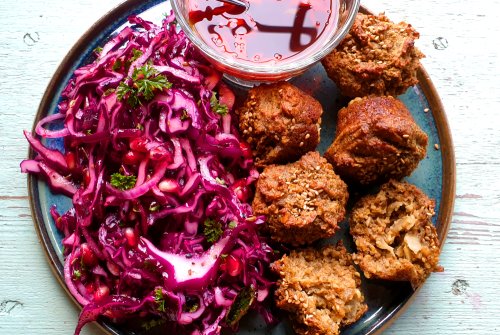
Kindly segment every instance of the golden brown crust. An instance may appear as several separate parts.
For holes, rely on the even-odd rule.
[[[339,111],[335,140],[325,153],[325,158],[334,166],[335,170],[344,180],[365,185],[384,182],[392,178],[399,179],[412,173],[426,154],[428,137],[415,122],[410,113],[403,103],[392,97],[366,97],[353,99],[348,106]]]
[[[286,81],[277,83],[268,85],[264,84],[250,89],[246,100],[237,111],[240,117],[239,126],[243,139],[251,145],[254,154],[256,167],[262,167],[275,163],[285,163],[295,161],[308,151],[314,151],[319,142],[321,117],[323,111],[320,103],[312,97]]]
[[[342,94],[351,97],[374,95],[398,95],[404,93],[408,87],[415,85],[418,81],[416,75],[420,63],[419,59],[425,56],[414,46],[415,40],[419,38],[419,34],[411,25],[404,22],[396,23],[391,22],[384,14],[370,15],[359,13],[350,31],[343,40],[322,62],[328,75],[338,86]]]
[[[367,278],[377,278],[398,281],[410,281],[414,289],[422,284],[432,271],[443,271],[438,264],[440,249],[436,228],[432,225],[431,218],[434,213],[434,202],[427,197],[422,191],[412,184],[392,180],[382,186],[378,194],[364,197],[355,205],[350,218],[350,230],[357,247],[357,252],[354,256],[354,260],[360,267]]]
[[[298,161],[287,165],[272,165],[267,167],[260,176],[257,184],[255,197],[252,205],[254,212],[258,215],[265,215],[271,238],[280,242],[289,243],[296,246],[311,243],[316,240],[333,236],[338,227],[338,223],[344,218],[346,205],[348,197],[347,185],[335,174],[331,165],[316,152],[309,152]]]
[[[280,277],[275,295],[277,306],[291,313],[294,329],[298,335],[334,335],[339,334],[339,328],[356,322],[367,310],[367,306],[364,302],[364,297],[360,289],[361,282],[360,275],[353,265],[352,257],[340,243],[337,247],[331,245],[319,250],[311,248],[298,251],[292,251],[289,256],[285,256],[271,265],[272,270],[277,273]]]

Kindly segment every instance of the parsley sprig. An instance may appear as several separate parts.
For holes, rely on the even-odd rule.
[[[73,279],[75,280],[79,280],[81,278],[82,274],[80,270],[74,270],[73,273]]]
[[[226,115],[229,111],[228,106],[220,103],[216,96],[216,92],[212,92],[212,95],[210,101],[210,105],[213,112],[218,114],[222,116]]]
[[[161,312],[165,312],[166,310],[165,301],[162,288],[161,287],[157,287],[154,292],[154,299],[157,304],[157,310]]]
[[[171,88],[172,84],[167,79],[164,75],[159,74],[157,70],[150,64],[145,64],[144,66],[134,69],[132,76],[132,78],[127,78],[119,84],[117,91],[117,98],[120,100],[126,100],[129,105],[134,108],[142,104],[142,100],[148,101],[152,100],[156,92]]]
[[[131,58],[125,61],[121,58],[117,58],[114,63],[112,67],[113,71],[120,71],[125,70],[123,71],[128,72],[130,65],[140,57],[143,55],[143,51],[133,48],[132,50],[132,54],[133,54]]]
[[[118,189],[122,190],[126,190],[130,189],[134,187],[137,179],[135,175],[132,175],[128,176],[117,172],[111,175],[111,180],[110,182],[112,186]]]
[[[204,221],[203,232],[208,242],[212,243],[216,242],[220,238],[223,233],[222,227],[221,223],[215,220],[209,218]]]
[[[130,58],[130,62],[133,62],[143,55],[143,52],[140,50],[133,48],[132,51],[133,55],[131,59]]]

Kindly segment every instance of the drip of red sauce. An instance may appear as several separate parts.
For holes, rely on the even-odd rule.
[[[208,45],[222,53],[229,54],[235,58],[253,63],[292,61],[299,54],[321,46],[336,29],[338,6],[338,0],[248,0],[249,6],[244,8],[215,0],[197,0],[190,3],[189,19],[195,30]]]

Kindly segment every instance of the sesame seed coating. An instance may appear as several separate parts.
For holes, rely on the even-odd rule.
[[[325,158],[333,165],[336,172],[346,181],[363,185],[382,183],[392,178],[399,179],[412,173],[426,154],[428,137],[415,122],[405,105],[394,97],[370,97],[356,98],[350,102],[348,106],[339,111],[335,140],[325,153]]]
[[[267,167],[260,176],[257,184],[255,197],[252,206],[256,215],[265,215],[268,228],[272,239],[285,243],[289,243],[296,246],[311,243],[316,240],[333,236],[338,228],[338,223],[344,218],[348,196],[347,186],[334,172],[331,165],[316,152],[309,152],[298,161],[287,165],[272,165]]]
[[[352,258],[343,245],[334,246],[330,245],[318,250],[311,248],[293,251],[271,265],[272,270],[280,276],[275,295],[277,306],[290,312],[295,332],[300,335],[338,335],[341,327],[354,323],[366,312],[367,306],[364,302],[364,297],[361,291],[361,282],[360,275],[355,268]]]
[[[343,95],[351,97],[374,95],[391,95],[395,96],[404,93],[408,87],[417,84],[417,70],[420,65],[419,59],[425,56],[414,46],[415,40],[419,38],[419,33],[409,24],[404,22],[396,23],[390,21],[384,14],[374,15],[358,14],[350,31],[339,45],[327,56],[323,59],[322,63],[328,75],[337,85]]]
[[[239,115],[239,126],[243,139],[250,144],[253,150],[256,166],[262,169],[265,165],[293,162],[309,151],[315,150],[320,140],[320,127],[323,110],[321,104],[315,99],[298,88],[287,82],[279,82],[268,85],[264,84],[250,89],[247,99],[237,111]]]

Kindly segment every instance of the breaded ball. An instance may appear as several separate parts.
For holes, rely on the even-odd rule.
[[[378,194],[364,197],[355,205],[350,218],[350,230],[357,247],[357,252],[354,257],[355,262],[359,265],[367,278],[376,278],[397,281],[409,281],[414,289],[422,284],[432,271],[442,271],[442,267],[438,265],[440,250],[440,245],[436,230],[430,219],[434,214],[434,202],[427,197],[422,191],[412,184],[392,180],[382,186]]]
[[[360,289],[361,282],[360,275],[353,265],[352,257],[340,243],[337,247],[331,245],[319,250],[311,248],[299,251],[295,250],[291,252],[289,256],[285,256],[271,265],[271,269],[279,275],[278,287],[275,293],[275,298],[277,306],[291,313],[291,317],[295,331],[299,335],[335,335],[340,333],[339,328],[356,322],[367,310],[367,306],[364,301],[364,297]]]
[[[288,243],[295,246],[307,244],[319,239],[333,236],[338,228],[338,224],[345,216],[348,195],[347,186],[334,172],[330,164],[316,152],[309,152],[298,161],[287,165],[272,165],[267,167],[260,176],[256,188],[256,192],[252,206],[256,215],[265,215],[271,238],[279,242]]]
[[[343,95],[350,97],[355,97],[371,95],[398,95],[404,93],[408,87],[417,84],[417,70],[420,65],[419,59],[425,56],[414,46],[415,40],[419,38],[419,34],[410,24],[403,22],[397,24],[390,21],[384,14],[370,15],[359,13],[350,31],[333,52],[324,58],[322,62],[328,75],[337,85]]]
[[[348,106],[339,111],[335,140],[325,153],[325,158],[333,165],[336,172],[346,181],[364,185],[382,183],[392,178],[399,179],[412,173],[426,154],[428,138],[426,134],[415,122],[410,113],[403,103],[392,97],[365,97],[352,100]]]
[[[243,139],[249,143],[253,150],[256,167],[263,167],[267,165],[293,162],[309,151],[315,150],[320,140],[320,131],[321,117],[323,110],[321,104],[312,97],[286,81],[269,85],[263,84],[249,90],[248,96],[242,107],[238,108],[239,119],[239,126]]]

